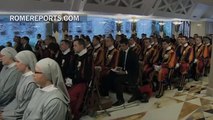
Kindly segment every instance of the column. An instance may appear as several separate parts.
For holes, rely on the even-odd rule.
[[[58,24],[60,23],[56,22],[51,23],[53,24],[53,28],[52,37],[53,35],[56,39],[58,43],[59,41],[59,34],[58,30],[59,32],[58,28]]]
[[[176,39],[180,33],[179,28],[180,30],[180,25],[182,25],[175,22],[173,22],[172,27],[173,28],[172,31],[174,32],[172,32],[175,36]]]
[[[164,38],[164,27],[165,23],[161,21],[159,22],[160,28],[160,33],[159,33],[162,38]]]
[[[122,21],[121,20],[117,20],[116,22],[115,20],[116,26],[116,31],[119,36],[121,33]]]
[[[67,34],[68,34],[68,21],[63,21],[62,24],[62,37],[63,35],[62,39],[64,39],[64,35]],[[67,14],[63,14],[62,16],[66,15]]]
[[[202,22],[199,21],[197,22],[191,22],[191,36],[195,35],[193,34],[198,34],[200,36],[205,36],[206,34],[206,22],[204,21],[200,21]]]
[[[47,22],[46,25],[46,35],[52,35],[53,30],[53,26],[52,22]]]
[[[131,25],[132,34],[136,34],[137,33],[136,29],[137,31],[137,20],[136,22],[133,18],[133,22],[132,20]]]

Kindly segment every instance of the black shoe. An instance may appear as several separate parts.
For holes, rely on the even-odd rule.
[[[133,102],[137,100],[137,97],[136,96],[132,96],[128,101],[128,103]]]
[[[144,93],[141,95],[141,97],[140,101],[143,103],[148,103],[149,102],[149,98],[148,94]]]
[[[140,99],[140,102],[143,103],[148,103],[149,101],[149,99]]]
[[[198,81],[198,76],[196,74],[194,77],[194,81]]]
[[[154,97],[158,98],[161,98],[163,95],[164,94],[159,94]]]
[[[164,90],[168,90],[169,86],[169,84],[166,84],[163,88]]]
[[[123,100],[118,100],[117,102],[113,103],[112,107],[113,106],[119,106],[125,103]]]
[[[182,91],[183,89],[183,87],[178,87],[178,91]]]

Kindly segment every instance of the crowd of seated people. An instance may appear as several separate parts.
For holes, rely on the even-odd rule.
[[[169,87],[173,87],[180,91],[183,90],[187,78],[191,78],[197,81],[203,76],[207,76],[210,71],[212,43],[212,36],[201,37],[196,34],[192,37],[187,37],[180,34],[177,38],[165,36],[164,38],[154,34],[148,37],[144,33],[139,39],[135,33],[129,38],[125,35],[116,35],[115,39],[110,35],[94,35],[91,41],[89,36],[85,35],[75,36],[65,34],[63,39],[59,44],[54,36],[48,35],[45,40],[41,40],[41,34],[37,34],[37,42],[34,48],[29,43],[30,39],[26,36],[22,37],[18,36],[13,37],[14,45],[7,41],[7,46],[1,46],[0,49],[1,70],[0,75],[0,120],[4,120],[21,119],[25,120],[32,119],[57,120],[67,120],[71,118],[78,120],[82,116],[81,112],[84,104],[85,96],[88,92],[90,82],[99,77],[98,82],[92,83],[97,85],[101,98],[108,99],[110,90],[115,93],[117,100],[111,105],[119,106],[125,103],[123,93],[127,92],[133,96],[127,102],[132,102],[136,100],[143,102],[148,102],[150,97],[154,96],[158,98],[162,97],[165,90]],[[129,92],[126,88],[131,87]]]

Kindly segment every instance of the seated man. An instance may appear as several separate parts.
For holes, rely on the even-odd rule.
[[[132,50],[133,51],[139,56],[141,52],[141,46],[139,44],[138,45],[134,39],[134,37],[131,37],[129,41],[130,50],[131,48]]]
[[[0,73],[0,111],[14,99],[16,94],[16,89],[18,85],[19,81],[21,77],[21,72],[18,71],[16,67],[15,58],[15,56],[17,53],[15,49],[10,47],[5,47],[7,48],[2,49],[0,54],[0,58],[2,62],[3,66],[4,65]]]
[[[74,50],[77,55],[73,58],[72,59],[69,66],[70,70],[70,72],[69,76],[66,80],[66,86],[72,86],[68,88],[68,92],[70,96],[70,101],[71,109],[74,115],[74,119],[79,119],[80,115],[80,109],[83,102],[83,99],[87,88],[87,84],[92,80],[93,76],[93,60],[92,56],[88,55],[85,42],[83,39],[78,39],[74,41]]]
[[[204,55],[203,57],[204,53],[204,45],[202,43],[202,39],[199,37],[195,38],[196,41],[194,42],[196,42],[194,54],[195,54],[194,56],[195,58],[193,64],[193,70],[192,68],[193,72],[194,78],[196,80],[203,75],[204,65]]]
[[[160,44],[158,42],[158,38],[157,38],[153,36],[154,37],[151,37],[152,44],[151,42],[151,44],[154,50],[153,57],[153,61],[152,59],[153,64],[154,64],[158,63],[160,58],[160,54],[162,54],[162,48]]]
[[[151,82],[152,80],[151,81],[152,77],[152,74],[151,74],[154,70],[153,66],[154,50],[152,46],[151,45],[150,40],[149,38],[145,38],[144,41],[145,49],[143,53],[142,54],[143,58],[142,56],[142,62],[141,60],[142,64],[142,69],[143,67],[142,74],[142,81],[144,81]]]
[[[121,50],[120,52],[118,62],[118,66],[114,69],[111,70],[109,74],[109,78],[108,81],[110,81],[113,86],[115,90],[117,99],[118,101],[113,104],[113,106],[117,106],[121,105],[125,102],[123,97],[123,93],[122,86],[124,82],[128,82],[129,84],[137,86],[136,85],[136,84],[138,77],[138,58],[137,54],[128,47],[128,39],[124,38],[122,40],[121,38],[120,45]]]
[[[192,63],[193,59],[193,48],[190,46],[189,45],[187,39],[188,38],[184,36],[182,37],[181,38],[181,52],[180,52],[181,54],[178,61],[177,60],[176,68],[179,68],[179,71],[181,75],[181,79],[179,83],[178,89],[179,91],[183,89],[185,82],[185,78],[189,71],[190,64]]]
[[[33,51],[32,48],[29,43],[30,40],[29,37],[25,36],[23,38],[22,36],[21,42],[22,46],[21,50],[26,50]]]
[[[93,55],[94,65],[97,66],[103,66],[104,64],[104,50],[102,46],[101,48],[101,42],[99,37],[98,36],[94,36],[93,39],[93,43],[94,49],[92,53]]]
[[[181,36],[177,37],[176,42],[172,44],[172,48],[173,48],[176,54],[176,61],[178,64],[179,59],[180,60],[182,52],[181,54],[182,45],[181,42],[181,37],[179,37]],[[176,68],[180,66],[175,66],[174,72],[174,76],[177,78],[180,78],[181,75],[179,70],[180,69]],[[176,89],[178,86],[178,85],[179,84],[175,84]],[[178,83],[180,81],[176,82]]]
[[[114,45],[116,49],[120,50],[120,40],[121,40],[123,36],[118,34],[117,34],[115,38],[115,44]]]
[[[61,55],[60,59],[61,59],[59,64],[62,72],[63,78],[66,79],[70,76],[69,75],[70,70],[69,65],[71,60],[74,55],[75,54],[71,51],[70,46],[70,41],[66,40],[62,40],[60,45]]]
[[[210,67],[211,55],[212,48],[211,39],[208,37],[204,37],[205,46],[204,44],[205,48],[204,49],[204,60],[205,70],[204,75],[207,76],[208,75],[210,71]]]
[[[162,43],[163,51],[162,57],[162,62],[160,66],[154,65],[155,66],[155,70],[160,72],[158,72],[159,89],[158,94],[156,96],[156,98],[159,98],[163,96],[164,90],[163,81],[164,83],[167,77],[168,77],[169,71],[170,69],[174,68],[175,64],[176,56],[175,58],[175,53],[171,46],[170,45],[170,41],[169,39],[165,39],[165,41],[164,39]]]
[[[40,50],[41,52],[43,48],[42,49],[44,42],[41,38],[41,34],[37,34],[37,42],[35,46],[35,53],[38,60],[42,59],[41,58]]]
[[[59,47],[58,43],[51,43],[48,45],[48,49],[50,52],[50,56],[48,57],[54,60],[60,65],[62,62],[62,51],[60,49],[60,45]]]
[[[109,78],[109,74],[112,68],[113,70],[118,64],[119,51],[114,47],[114,41],[111,37],[107,37],[105,41],[105,46],[106,44],[107,50],[105,52],[104,66],[102,68],[102,80],[100,84],[101,84],[101,95],[107,98],[109,97],[109,92],[108,92],[111,87],[112,87],[109,81],[108,82]]]
[[[94,67],[95,65],[94,77],[94,81],[97,88],[95,88],[99,90],[99,87],[101,79],[101,74],[102,68],[104,65],[104,50],[102,46],[101,45],[100,37],[98,36],[94,36],[93,39],[93,43],[94,49],[92,53],[93,57]]]
[[[176,42],[177,43],[172,46],[176,53],[176,54],[177,59],[178,61],[181,56],[181,47],[182,49],[181,41],[181,37],[178,37]]]
[[[83,38],[86,44],[86,48],[89,55],[92,55],[93,47],[91,42],[89,36],[87,36],[83,37]]]

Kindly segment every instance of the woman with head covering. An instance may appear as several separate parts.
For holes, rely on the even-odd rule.
[[[18,119],[22,119],[23,114],[31,98],[34,91],[37,87],[37,86],[33,79],[33,73],[35,70],[35,65],[37,61],[35,55],[31,51],[25,50],[27,51],[23,51],[19,52],[15,57],[17,70],[18,69],[22,74],[22,76],[19,83],[17,87],[16,93],[16,97],[11,103],[6,106],[3,110],[2,116],[0,116],[0,119],[9,120]]]
[[[16,90],[18,84],[21,76],[21,74],[17,69],[15,65],[15,56],[17,53],[15,49],[10,47],[5,47],[7,48],[2,49],[0,53],[0,58],[2,62],[3,66],[4,65],[0,73],[0,111],[15,98]]]
[[[1,59],[0,62],[0,72],[2,70],[3,66]],[[4,48],[6,47],[1,45],[0,47],[0,51]]]
[[[37,89],[34,91],[32,98],[29,103],[27,108],[24,113],[23,118],[23,120],[66,120],[67,114],[69,110],[69,99],[67,91],[65,86],[64,83],[61,71],[59,66],[54,60],[49,58],[45,58],[36,63],[34,78],[35,82],[41,87]]]

